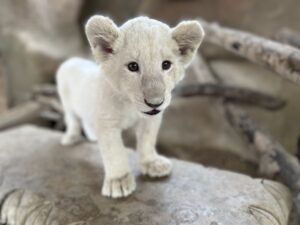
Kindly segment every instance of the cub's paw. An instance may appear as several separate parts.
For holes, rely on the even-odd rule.
[[[136,188],[136,184],[133,176],[131,173],[127,173],[127,174],[120,178],[113,179],[105,178],[104,183],[102,189],[102,195],[109,197],[116,198],[120,198],[125,197],[131,194]]]
[[[78,135],[70,135],[66,134],[62,137],[61,142],[61,144],[65,146],[75,145],[76,144],[82,141],[83,140],[82,136]]]
[[[141,171],[144,175],[148,175],[151,177],[161,177],[166,176],[170,174],[172,169],[172,163],[170,160],[163,156],[158,155],[153,159],[151,161],[141,162],[140,167],[141,167]]]

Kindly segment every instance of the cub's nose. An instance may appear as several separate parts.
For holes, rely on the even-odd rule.
[[[145,99],[144,100],[145,104],[149,106],[149,107],[156,108],[162,105],[164,101],[163,99],[161,102],[157,103],[152,103],[148,101]]]

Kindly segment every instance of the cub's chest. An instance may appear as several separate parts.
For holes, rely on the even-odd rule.
[[[122,129],[126,129],[133,126],[135,124],[136,124],[139,118],[138,111],[137,113],[136,109],[129,107],[130,108],[126,108],[121,111],[120,112],[120,121]]]

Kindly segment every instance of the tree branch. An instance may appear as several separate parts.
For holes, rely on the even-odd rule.
[[[300,48],[300,32],[297,32],[292,30],[288,28],[284,28],[280,30],[275,34],[275,40],[280,42],[283,43],[288,44],[297,48]]]
[[[276,141],[269,133],[265,131],[256,124],[247,113],[235,105],[223,102],[224,115],[233,127],[243,138],[249,145],[250,149],[254,150],[258,156],[259,160],[259,168],[260,172],[274,178],[276,176],[294,192],[295,207],[297,214],[297,220],[300,221],[300,165],[298,159],[287,152],[281,144]],[[221,78],[211,70],[212,77],[216,77],[215,82],[219,84],[223,83]],[[208,64],[206,67],[209,68]]]
[[[6,111],[2,114],[1,113],[0,122],[0,130],[2,130],[15,126],[22,124],[31,122],[37,119],[41,113],[42,109],[41,105],[35,102],[28,102],[23,104]]]
[[[205,41],[216,45],[222,47],[251,61],[267,67],[283,77],[299,84],[300,84],[300,51],[296,48],[273,41],[248,33],[232,29],[222,27],[217,24],[213,23],[209,23],[203,20],[200,20],[204,28],[206,35]]]
[[[272,110],[276,110],[280,109],[285,106],[286,102],[284,100],[276,98],[267,94],[247,89],[231,86],[224,85],[213,83],[202,83],[200,84],[183,85],[175,88],[173,92],[175,95],[183,97],[202,96],[219,97],[224,98],[225,102],[252,105],[261,107],[267,109]]]
[[[242,135],[253,148],[257,151],[260,158],[260,171],[264,173],[268,173],[273,171],[275,176],[277,177],[294,192],[294,203],[296,207],[297,216],[297,220],[300,221],[300,166],[299,162],[297,158],[288,153],[281,144],[274,139],[271,135],[256,124],[246,113],[241,110],[238,110],[235,106],[226,104],[226,109],[227,117],[230,122],[235,129]]]

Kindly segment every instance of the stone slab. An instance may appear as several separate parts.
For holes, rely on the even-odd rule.
[[[132,166],[137,180],[137,191],[131,196],[125,199],[115,200],[103,197],[100,192],[103,179],[103,171],[100,153],[96,144],[84,143],[71,147],[64,147],[59,144],[62,133],[31,126],[24,126],[0,133],[0,176],[1,222],[13,225],[125,225],[266,225],[286,225],[291,206],[291,197],[287,188],[276,182],[251,178],[245,175],[224,171],[174,159],[174,169],[172,174],[169,178],[153,180],[143,176],[138,171],[134,153],[130,153]]]

